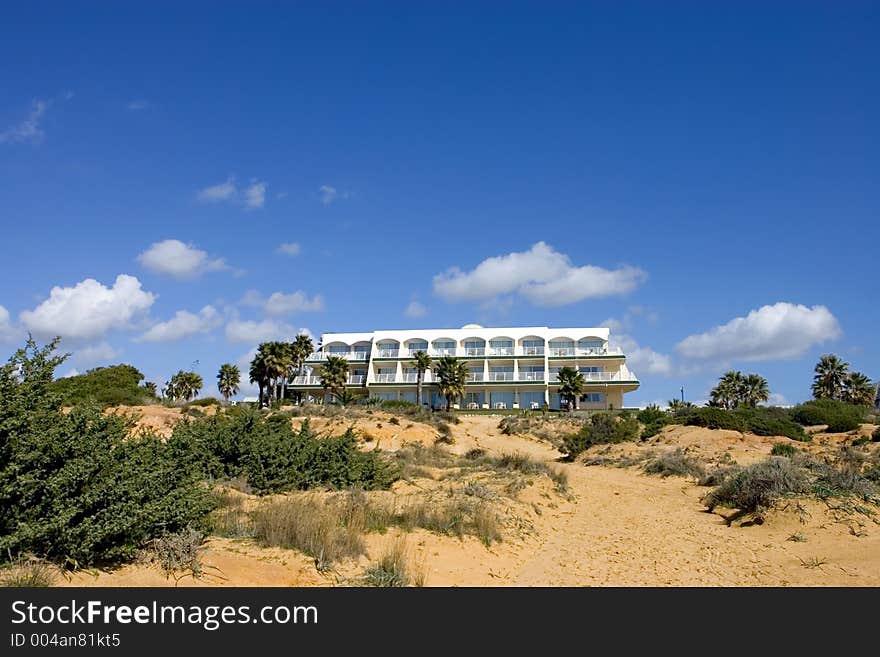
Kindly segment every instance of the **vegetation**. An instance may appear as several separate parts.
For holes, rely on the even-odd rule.
[[[176,453],[167,444],[150,436],[130,437],[130,421],[115,414],[105,415],[95,406],[76,407],[69,413],[60,412],[61,397],[52,390],[53,371],[66,357],[53,354],[57,340],[41,348],[30,338],[25,348],[18,350],[0,370],[0,559],[13,559],[28,553],[70,566],[129,560],[151,540],[192,527],[199,530],[213,504],[192,461]]]
[[[649,405],[637,414],[638,421],[644,425],[641,435],[642,440],[650,438],[658,434],[663,427],[673,422],[673,416],[655,405]]]
[[[181,370],[174,374],[171,378],[165,385],[163,392],[166,398],[172,401],[179,401],[177,400],[189,401],[197,396],[203,385],[203,380],[201,376],[194,372],[185,372]]]
[[[662,477],[677,476],[693,477],[699,479],[705,475],[705,467],[699,460],[687,455],[680,447],[674,450],[667,450],[647,461],[643,470],[648,474],[654,474]]]
[[[421,407],[422,401],[422,394],[424,374],[431,368],[432,361],[430,356],[425,351],[417,351],[413,356],[413,366],[416,370],[417,374],[417,384],[416,395],[417,405]]]
[[[221,365],[217,376],[218,382],[218,390],[224,398],[228,403],[230,397],[238,394],[241,378],[240,370],[236,365],[227,363]]]
[[[584,376],[577,369],[570,367],[561,367],[557,374],[557,378],[559,383],[559,392],[560,398],[566,402],[568,410],[571,411],[577,407],[577,399],[582,393],[585,382]]]
[[[777,443],[772,446],[770,454],[773,456],[781,456],[792,457],[798,453],[798,449],[794,446],[788,443]]]
[[[88,403],[104,407],[123,405],[138,405],[154,403],[158,400],[155,393],[155,384],[143,383],[144,375],[132,365],[116,365],[96,368],[79,375],[59,379],[51,383],[48,388],[51,393],[57,396],[61,406],[71,406]]]
[[[858,372],[850,372],[848,364],[833,354],[828,354],[821,357],[814,370],[815,374],[812,389],[814,400],[835,400],[858,406],[873,406],[877,395],[877,388],[865,374]]]
[[[446,412],[450,411],[454,400],[463,397],[466,383],[470,373],[465,363],[452,356],[443,356],[436,363],[434,371],[437,379],[438,393],[446,399]]]
[[[827,425],[827,432],[844,432],[853,430],[858,428],[865,417],[867,409],[861,406],[857,406],[833,399],[817,399],[800,405],[792,409],[792,417],[795,421],[804,426],[821,425]]]
[[[400,538],[386,551],[378,561],[370,565],[364,572],[363,583],[368,586],[383,587],[391,587],[424,586],[426,579],[424,568],[413,567],[410,563],[405,539]]]
[[[597,413],[592,416],[589,423],[584,425],[577,433],[564,437],[561,449],[568,460],[572,460],[591,446],[599,444],[620,443],[626,441],[633,441],[639,439],[639,424],[635,417],[625,413],[618,416],[608,413]]]
[[[721,377],[719,382],[711,392],[709,405],[727,409],[733,409],[739,407],[755,408],[758,403],[767,401],[769,397],[769,388],[766,379],[757,374],[743,375],[741,371],[730,370]]]
[[[322,386],[326,392],[332,394],[338,402],[341,397],[347,383],[349,372],[348,362],[343,358],[335,356],[329,356],[321,368]],[[341,404],[345,405],[344,399]]]
[[[738,408],[732,411],[717,407],[696,408],[685,415],[682,419],[685,425],[699,426],[714,429],[725,429],[765,436],[783,436],[800,441],[810,441],[810,436],[804,432],[803,428],[791,420],[785,409],[767,408]]]

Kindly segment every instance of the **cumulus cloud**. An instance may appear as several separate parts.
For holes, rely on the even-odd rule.
[[[300,244],[293,242],[289,243],[283,243],[278,247],[278,251],[283,254],[291,256],[297,256],[300,254],[301,250]]]
[[[6,308],[0,305],[0,342],[6,342],[11,341],[19,337],[18,333],[12,323],[10,314]]]
[[[83,280],[72,287],[53,287],[48,298],[31,311],[21,312],[20,318],[24,326],[38,336],[47,337],[59,335],[68,340],[87,340],[100,337],[112,329],[126,328],[135,317],[145,313],[152,305],[157,296],[142,289],[140,281],[134,276],[120,274],[110,288],[91,278]]]
[[[81,348],[74,351],[71,358],[74,363],[85,366],[106,363],[120,355],[122,352],[116,349],[106,342]]]
[[[842,333],[839,323],[832,313],[824,306],[809,307],[785,302],[780,302],[750,311],[747,316],[735,318],[724,325],[715,327],[704,333],[688,336],[677,345],[676,349],[683,357],[696,360],[726,362],[734,360],[755,361],[796,359],[802,356],[813,346],[839,337]]]
[[[669,376],[673,374],[675,369],[671,357],[665,354],[656,351],[650,347],[640,345],[638,341],[628,333],[631,323],[631,317],[627,316],[622,320],[610,318],[600,325],[610,328],[609,347],[621,349],[626,356],[627,366],[638,375],[647,374]]]
[[[0,133],[0,143],[37,142],[41,140],[44,134],[40,127],[40,122],[48,107],[48,102],[41,100],[35,100],[32,104],[30,111],[22,121],[8,128],[4,131]]]
[[[324,301],[322,295],[316,295],[311,299],[302,291],[297,291],[287,294],[280,292],[275,292],[266,300],[265,309],[268,314],[277,316],[290,314],[296,312],[315,312],[324,310]]]
[[[325,205],[329,205],[335,201],[338,195],[337,189],[331,186],[327,185],[323,185],[319,188],[319,192],[321,196],[321,202]]]
[[[417,301],[411,301],[407,306],[404,311],[404,316],[411,318],[418,318],[422,317],[426,315],[427,311],[424,305]]]
[[[233,176],[229,176],[226,181],[221,183],[204,188],[197,193],[197,198],[199,201],[211,203],[230,200],[235,197],[237,190],[235,180]]]
[[[623,294],[631,291],[646,279],[646,272],[635,267],[625,266],[612,270],[592,265],[574,266],[567,255],[555,251],[552,247],[542,241],[535,244],[528,251],[487,258],[471,271],[465,272],[455,267],[435,276],[433,282],[435,293],[448,302],[475,301],[486,302],[495,300],[502,295],[516,294],[537,306],[559,306],[594,298]]]
[[[244,203],[246,208],[253,209],[262,208],[264,205],[267,186],[267,183],[257,180],[253,180],[250,186],[247,187],[244,191]]]
[[[139,341],[154,342],[162,342],[178,340],[200,333],[205,333],[219,326],[222,322],[222,318],[216,309],[210,305],[206,305],[197,314],[183,310],[177,311],[173,317],[168,321],[157,323],[138,338]]]
[[[260,321],[234,319],[227,323],[225,332],[228,340],[232,342],[244,342],[255,343],[276,340],[293,340],[297,333],[296,329],[290,325],[277,320],[267,319]]]
[[[230,269],[223,259],[219,258],[213,259],[204,251],[175,239],[169,239],[152,244],[147,250],[137,256],[137,260],[146,268],[157,273],[170,275],[180,279],[193,278],[206,272]]]

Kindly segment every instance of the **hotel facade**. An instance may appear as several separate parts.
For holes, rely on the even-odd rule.
[[[562,367],[572,367],[582,373],[586,383],[577,406],[582,409],[624,408],[623,395],[640,387],[636,375],[627,368],[625,355],[618,349],[609,348],[609,328],[569,328],[525,327],[486,328],[471,323],[459,329],[387,330],[365,333],[326,333],[321,336],[320,348],[306,360],[307,375],[292,378],[289,388],[310,394],[321,393],[321,366],[331,356],[343,358],[349,365],[348,388],[366,389],[369,396],[389,400],[402,400],[442,407],[446,401],[438,394],[433,371],[424,372],[422,400],[416,400],[417,372],[411,359],[416,351],[425,351],[435,360],[444,356],[453,356],[464,362],[470,370],[463,399],[455,406],[466,409],[540,409],[546,404],[553,409],[560,409],[557,374]]]

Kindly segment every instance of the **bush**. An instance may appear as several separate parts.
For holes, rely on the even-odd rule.
[[[639,439],[639,424],[636,418],[626,413],[615,416],[609,413],[596,413],[591,418],[589,424],[585,424],[577,433],[564,437],[561,450],[569,461],[590,447],[599,444],[614,444],[626,441],[633,441]]]
[[[219,406],[221,405],[221,401],[215,398],[211,397],[207,397],[190,401],[187,405],[191,407],[200,407]]]
[[[383,554],[379,561],[369,566],[365,571],[363,577],[363,585],[379,587],[389,587],[424,586],[426,579],[424,568],[410,566],[405,540],[401,538],[394,542],[390,549]]]
[[[655,405],[649,405],[638,413],[637,416],[638,421],[645,425],[656,424],[665,424],[669,418],[669,414]]]
[[[800,425],[792,421],[785,409],[771,408],[735,409],[734,414],[740,418],[745,426],[745,430],[760,436],[783,436],[794,440],[803,442],[810,441],[811,438]]]
[[[649,460],[644,467],[644,471],[648,474],[654,474],[662,477],[675,476],[689,476],[700,480],[705,474],[705,468],[700,461],[687,455],[680,447],[663,453]]]
[[[705,407],[690,410],[685,418],[684,425],[697,426],[713,429],[725,429],[743,432],[747,430],[746,425],[742,417],[737,415],[730,411],[716,407]]]
[[[776,456],[784,456],[789,457],[793,456],[798,453],[798,449],[792,445],[787,443],[775,443],[771,449],[771,455]]]
[[[809,493],[810,489],[810,482],[806,471],[792,463],[788,458],[772,457],[766,460],[748,466],[731,475],[705,497],[704,501],[710,511],[721,505],[739,511],[729,518],[728,522],[743,515],[752,514],[759,523],[763,520],[763,515],[779,500],[789,495]]]
[[[213,504],[193,459],[176,453],[165,443],[149,435],[130,439],[131,421],[117,415],[104,415],[96,406],[75,408],[68,415],[59,411],[60,396],[51,385],[53,370],[64,358],[51,356],[55,342],[40,349],[30,339],[26,348],[18,351],[0,371],[0,559],[28,553],[71,566],[128,561],[151,540],[189,528],[201,529]]]
[[[791,414],[794,421],[804,426],[827,425],[826,431],[833,433],[845,432],[857,429],[865,417],[867,408],[845,403],[837,400],[823,399],[810,401],[795,407]]]
[[[50,391],[58,397],[58,403],[62,406],[72,406],[85,403],[92,403],[104,408],[109,406],[149,404],[159,402],[154,391],[141,384],[145,376],[133,366],[121,364],[113,366],[96,368],[79,375],[59,379],[49,384]]]

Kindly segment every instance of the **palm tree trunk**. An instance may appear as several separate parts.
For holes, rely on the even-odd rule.
[[[417,404],[421,409],[422,403],[422,373],[420,370],[417,374]]]

